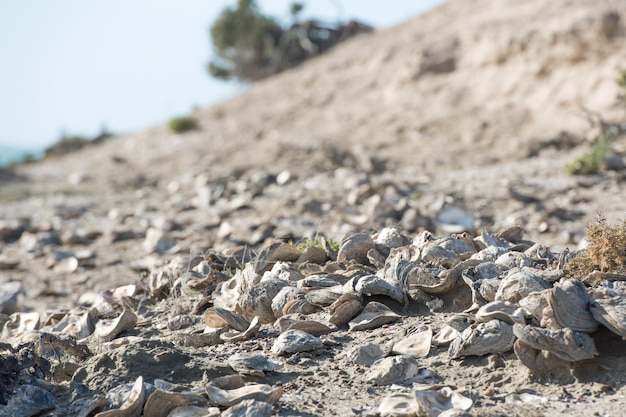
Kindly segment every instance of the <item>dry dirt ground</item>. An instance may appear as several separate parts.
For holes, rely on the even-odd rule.
[[[453,0],[426,14],[389,29],[357,37],[305,65],[259,83],[240,96],[194,113],[202,128],[182,135],[170,133],[165,125],[117,137],[60,158],[17,167],[0,178],[0,221],[21,223],[29,235],[16,242],[5,236],[0,251],[0,259],[13,266],[0,270],[1,282],[21,281],[25,289],[19,307],[39,311],[73,306],[81,294],[141,281],[142,275],[178,254],[198,253],[243,244],[258,248],[272,238],[295,241],[318,234],[339,239],[348,232],[397,225],[412,237],[427,229],[442,237],[452,231],[442,215],[450,208],[460,209],[473,234],[522,224],[528,239],[550,246],[555,253],[579,246],[587,225],[601,210],[611,223],[626,217],[624,137],[612,143],[611,163],[595,176],[569,176],[564,167],[589,150],[606,122],[624,121],[624,108],[615,79],[626,66],[626,3],[621,0],[479,0]],[[532,381],[513,353],[494,359],[444,360],[436,351],[423,361],[424,367],[436,370],[443,384],[465,389],[476,401],[472,415],[519,415],[626,416],[626,364],[617,351],[625,352],[623,343],[608,336],[601,363],[586,364],[595,370],[578,372],[578,382]],[[382,389],[369,387],[360,375],[365,371],[325,352],[303,357],[288,366],[284,375],[298,375],[275,415],[352,415],[379,404]],[[335,338],[349,345],[375,340],[383,344],[392,338],[386,328],[360,334],[337,332]],[[534,392],[549,400],[541,404],[505,404],[505,394]],[[89,260],[68,268],[59,252],[91,251]],[[398,332],[439,318],[416,315],[391,328]],[[59,240],[51,247],[40,241],[47,232]],[[161,240],[151,242],[149,229],[162,231]],[[199,357],[197,361],[221,360],[219,351],[215,357]],[[350,398],[356,387],[361,396]]]

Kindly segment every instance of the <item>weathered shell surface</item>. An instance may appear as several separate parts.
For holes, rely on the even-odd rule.
[[[464,330],[450,345],[448,352],[451,358],[457,358],[465,356],[480,356],[492,353],[501,353],[512,349],[515,339],[511,325],[499,320],[492,320],[486,323],[481,323],[475,327],[470,327]]]
[[[383,398],[378,408],[378,412],[381,417],[413,417],[417,416],[418,406],[415,396],[413,394],[395,393],[393,394],[389,394]]]
[[[521,299],[528,295],[529,293],[539,291],[548,288],[549,285],[536,275],[534,268],[525,267],[523,268],[514,268],[510,270],[505,278],[501,282],[495,297],[495,300],[504,301],[508,301],[513,303],[517,303]]]
[[[101,321],[97,323],[94,335],[107,343],[115,338],[124,331],[133,329],[137,323],[137,316],[130,311],[125,309],[117,318],[109,322]]]
[[[337,259],[339,261],[351,261],[353,260],[360,264],[365,265],[369,264],[367,255],[368,251],[375,248],[375,243],[370,234],[366,232],[362,232],[351,235],[342,242],[338,252]]]
[[[230,390],[224,390],[210,384],[206,386],[206,391],[211,402],[216,405],[225,406],[232,406],[246,400],[250,400],[251,399],[268,403],[273,403],[277,401],[282,394],[282,389],[280,386],[274,387],[264,384],[253,384]]]
[[[346,357],[355,363],[363,365],[369,366],[373,364],[378,360],[382,358],[385,354],[378,344],[368,343],[367,344],[355,346],[346,352]]]
[[[134,417],[140,415],[143,406],[145,394],[145,390],[143,382],[143,377],[139,376],[136,380],[127,398],[123,404],[119,409],[105,411],[99,413],[94,417]]]
[[[198,395],[187,393],[168,392],[160,389],[155,389],[149,396],[145,404],[143,411],[143,415],[148,415],[156,417],[168,417],[172,415],[171,412],[179,407],[186,406],[202,406],[205,410],[208,405],[208,402],[206,398]]]
[[[590,311],[596,320],[604,325],[614,333],[622,337],[626,341],[626,294],[624,290],[619,291],[602,288],[593,292],[593,301],[590,307]]]
[[[220,417],[270,417],[272,413],[272,406],[268,402],[249,399],[250,400],[245,400],[231,407],[222,413]]]
[[[318,336],[330,333],[333,330],[324,324],[314,320],[306,319],[306,316],[299,314],[291,314],[278,318],[275,324],[279,328],[281,332],[284,332],[291,329],[303,331],[314,336]]]
[[[274,371],[282,367],[281,363],[273,361],[264,355],[257,353],[238,353],[230,356],[228,359],[228,364],[237,372],[244,375],[263,376],[265,371]]]
[[[498,257],[495,261],[496,264],[504,266],[508,268],[516,268],[528,267],[532,266],[533,260],[529,257],[519,252],[512,252],[510,251],[505,253]]]
[[[255,316],[259,316],[262,323],[270,323],[274,322],[276,318],[272,310],[272,300],[285,285],[283,280],[273,278],[266,281],[262,281],[250,288],[243,290],[237,301],[235,312],[247,319],[251,319]]]
[[[460,410],[465,411],[470,409],[474,402],[469,398],[464,396],[448,387],[444,387],[438,390],[416,390],[415,395],[418,405],[418,415],[431,416],[443,416],[449,410]]]
[[[398,320],[401,316],[395,313],[385,305],[379,302],[371,301],[365,307],[360,314],[350,321],[349,324],[350,331],[355,331],[373,329],[394,321]]]
[[[220,334],[220,339],[226,342],[237,342],[245,340],[250,338],[254,335],[259,331],[261,327],[261,323],[259,317],[255,316],[250,323],[248,328],[243,331],[233,331],[225,332]]]
[[[274,315],[277,318],[281,317],[284,314],[283,311],[285,307],[290,301],[300,299],[305,296],[303,295],[298,288],[291,286],[285,286],[273,297],[271,304],[271,308]]]
[[[284,355],[299,352],[310,351],[318,349],[323,347],[323,343],[318,338],[300,330],[287,330],[287,331],[278,336],[271,349],[272,352],[277,355]]]
[[[504,301],[493,301],[481,307],[476,313],[476,320],[479,322],[487,322],[493,319],[501,320],[511,325],[517,322],[518,323],[525,324],[525,311],[517,305]]]
[[[359,279],[356,284],[355,287],[356,292],[362,295],[385,295],[403,304],[405,303],[405,295],[398,281],[394,280],[387,280],[375,275],[367,275]]]
[[[576,331],[591,333],[598,329],[598,323],[594,318],[589,308],[592,301],[583,283],[578,280],[568,279],[555,284],[552,290],[547,292],[548,307],[544,309],[541,325],[553,329],[565,328],[566,327]]]
[[[331,316],[328,321],[336,326],[340,326],[346,324],[360,313],[363,307],[362,302],[362,295],[355,293],[345,293],[329,307],[329,312]]]
[[[403,382],[418,374],[419,370],[419,365],[416,359],[410,356],[404,355],[383,358],[375,362],[366,376],[366,379],[370,382],[376,385],[385,385]]]
[[[418,358],[427,356],[430,350],[433,334],[431,327],[426,329],[412,334],[395,343],[392,348],[392,353],[395,354],[412,356]]]
[[[575,361],[592,358],[598,354],[594,340],[588,335],[584,333],[574,331],[568,328],[556,330],[545,329],[527,325],[515,324],[513,327],[513,331],[516,337],[523,342],[533,348],[539,350],[546,350],[567,361]]]

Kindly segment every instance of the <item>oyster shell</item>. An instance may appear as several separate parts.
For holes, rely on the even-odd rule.
[[[407,336],[393,345],[392,350],[392,354],[405,355],[411,356],[419,358],[427,356],[430,350],[433,336],[432,329],[428,328]]]
[[[598,322],[594,318],[589,308],[592,301],[583,283],[578,280],[568,279],[554,285],[553,289],[547,292],[547,297],[548,305],[543,311],[543,317],[541,321],[542,326],[553,329],[566,328],[587,333],[594,333],[598,328]]]
[[[349,331],[355,331],[373,329],[394,321],[400,318],[401,316],[395,313],[385,305],[379,302],[371,301],[365,307],[360,314],[349,322]]]
[[[522,268],[514,268],[510,270],[507,275],[502,281],[499,286],[494,300],[504,301],[508,301],[513,303],[517,303],[521,299],[528,295],[529,293],[541,291],[549,287],[549,284],[542,280],[535,272],[535,268],[526,267]]]
[[[210,402],[216,405],[229,407],[239,403],[245,400],[253,400],[262,401],[270,404],[275,402],[282,396],[282,389],[280,386],[274,387],[264,384],[253,384],[239,388],[228,390],[224,390],[210,384],[206,386],[206,391],[209,398]]]
[[[284,355],[299,352],[310,351],[322,348],[323,344],[321,340],[314,336],[300,330],[288,330],[279,336],[278,336],[274,342],[271,349],[272,352],[277,355]]]
[[[513,327],[513,331],[516,337],[523,342],[533,348],[539,350],[546,350],[567,361],[575,361],[592,358],[598,354],[594,341],[591,337],[584,333],[574,331],[568,328],[557,330],[544,329],[528,325],[524,325],[515,323]]]
[[[444,387],[438,390],[416,390],[414,394],[418,404],[418,415],[422,416],[438,416],[443,415],[448,410],[456,410],[467,411],[472,407],[473,401],[469,398],[455,391],[448,387]]]
[[[514,304],[504,301],[493,301],[479,308],[476,314],[476,321],[481,322],[487,322],[493,319],[501,320],[511,325],[515,323],[525,324],[525,310]]]
[[[234,370],[240,374],[263,377],[265,375],[265,371],[274,371],[281,368],[283,364],[271,360],[262,354],[254,353],[238,353],[230,356],[228,359],[228,363],[231,367]]]
[[[347,293],[342,295],[330,306],[329,311],[331,315],[329,322],[336,326],[341,326],[347,323],[359,314],[363,308],[361,295],[356,293]]]
[[[129,310],[124,309],[122,313],[115,319],[111,321],[101,321],[96,324],[96,328],[94,335],[103,341],[108,342],[116,338],[121,332],[132,329],[137,325],[137,316]]]
[[[385,295],[397,301],[401,304],[406,304],[406,296],[397,280],[386,280],[376,275],[367,275],[359,279],[356,284],[355,287],[356,292],[362,295]]]
[[[372,366],[366,377],[367,380],[375,385],[387,385],[397,383],[401,383],[413,377],[419,373],[419,365],[417,361],[414,357],[405,355],[400,355],[383,358],[375,362]]]
[[[202,406],[205,410],[208,405],[208,401],[202,396],[189,393],[168,392],[160,389],[155,389],[148,397],[143,410],[143,415],[147,416],[162,417],[171,417],[171,412],[179,407],[188,406]]]
[[[482,356],[491,353],[502,353],[511,350],[515,341],[511,325],[499,320],[491,320],[491,321],[479,324],[475,327],[469,327],[462,332],[460,336],[453,340],[448,351],[450,357],[454,359],[465,356]]]
[[[375,244],[370,234],[366,232],[359,233],[356,233],[348,237],[342,241],[337,256],[337,261],[355,261],[360,264],[365,265],[369,265],[367,254],[370,249],[375,249]]]
[[[596,320],[605,326],[614,333],[622,337],[623,340],[626,340],[626,294],[622,291],[610,291],[607,289],[595,290],[593,294],[593,301],[590,306],[591,313]]]
[[[378,412],[381,417],[413,417],[417,416],[418,406],[415,396],[413,394],[395,393],[393,394],[389,394],[383,398],[378,408]]]
[[[145,390],[143,382],[143,377],[139,376],[136,380],[127,398],[123,404],[119,409],[110,410],[98,413],[95,417],[135,417],[141,415],[145,394]]]

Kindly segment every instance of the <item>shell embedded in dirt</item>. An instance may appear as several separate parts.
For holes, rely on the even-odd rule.
[[[275,341],[271,349],[272,352],[277,355],[284,355],[299,352],[312,351],[323,347],[322,341],[316,337],[300,330],[288,330],[283,333],[281,333]]]
[[[228,359],[228,363],[237,373],[244,375],[250,375],[262,377],[266,371],[274,371],[282,367],[281,363],[274,361],[263,355],[258,353],[238,353],[230,356]]]

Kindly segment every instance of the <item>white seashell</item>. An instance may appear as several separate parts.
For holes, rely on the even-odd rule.
[[[378,408],[378,412],[381,417],[413,417],[417,416],[418,406],[415,396],[412,394],[394,393],[396,394],[389,394],[383,398]]]
[[[137,323],[137,316],[125,308],[122,313],[115,319],[111,321],[99,321],[96,325],[96,331],[93,333],[96,337],[105,342],[108,342],[114,339],[121,333],[127,330],[133,329]]]
[[[415,395],[418,405],[418,415],[435,417],[444,415],[447,410],[456,410],[467,411],[472,407],[473,401],[469,398],[464,396],[448,387],[444,387],[439,390],[416,390]]]
[[[431,327],[410,335],[398,342],[394,343],[391,353],[394,354],[412,356],[418,358],[424,357],[428,355],[432,343],[433,333]]]
[[[432,340],[432,344],[436,346],[445,346],[452,342],[456,338],[461,334],[459,331],[448,325],[446,325],[438,332],[434,335]]]
[[[623,291],[610,291],[602,289],[594,291],[593,296],[593,301],[590,307],[590,311],[596,320],[604,325],[614,333],[622,337],[623,340],[626,340],[626,295]]]
[[[555,284],[552,290],[547,292],[547,297],[548,305],[543,311],[543,316],[541,322],[542,326],[554,329],[564,328],[566,327],[576,331],[590,333],[595,332],[598,328],[599,323],[594,318],[589,308],[592,301],[582,281],[569,279]]]
[[[349,331],[355,331],[373,329],[394,321],[400,318],[401,316],[395,313],[382,303],[371,301],[365,307],[360,314],[349,322]]]

